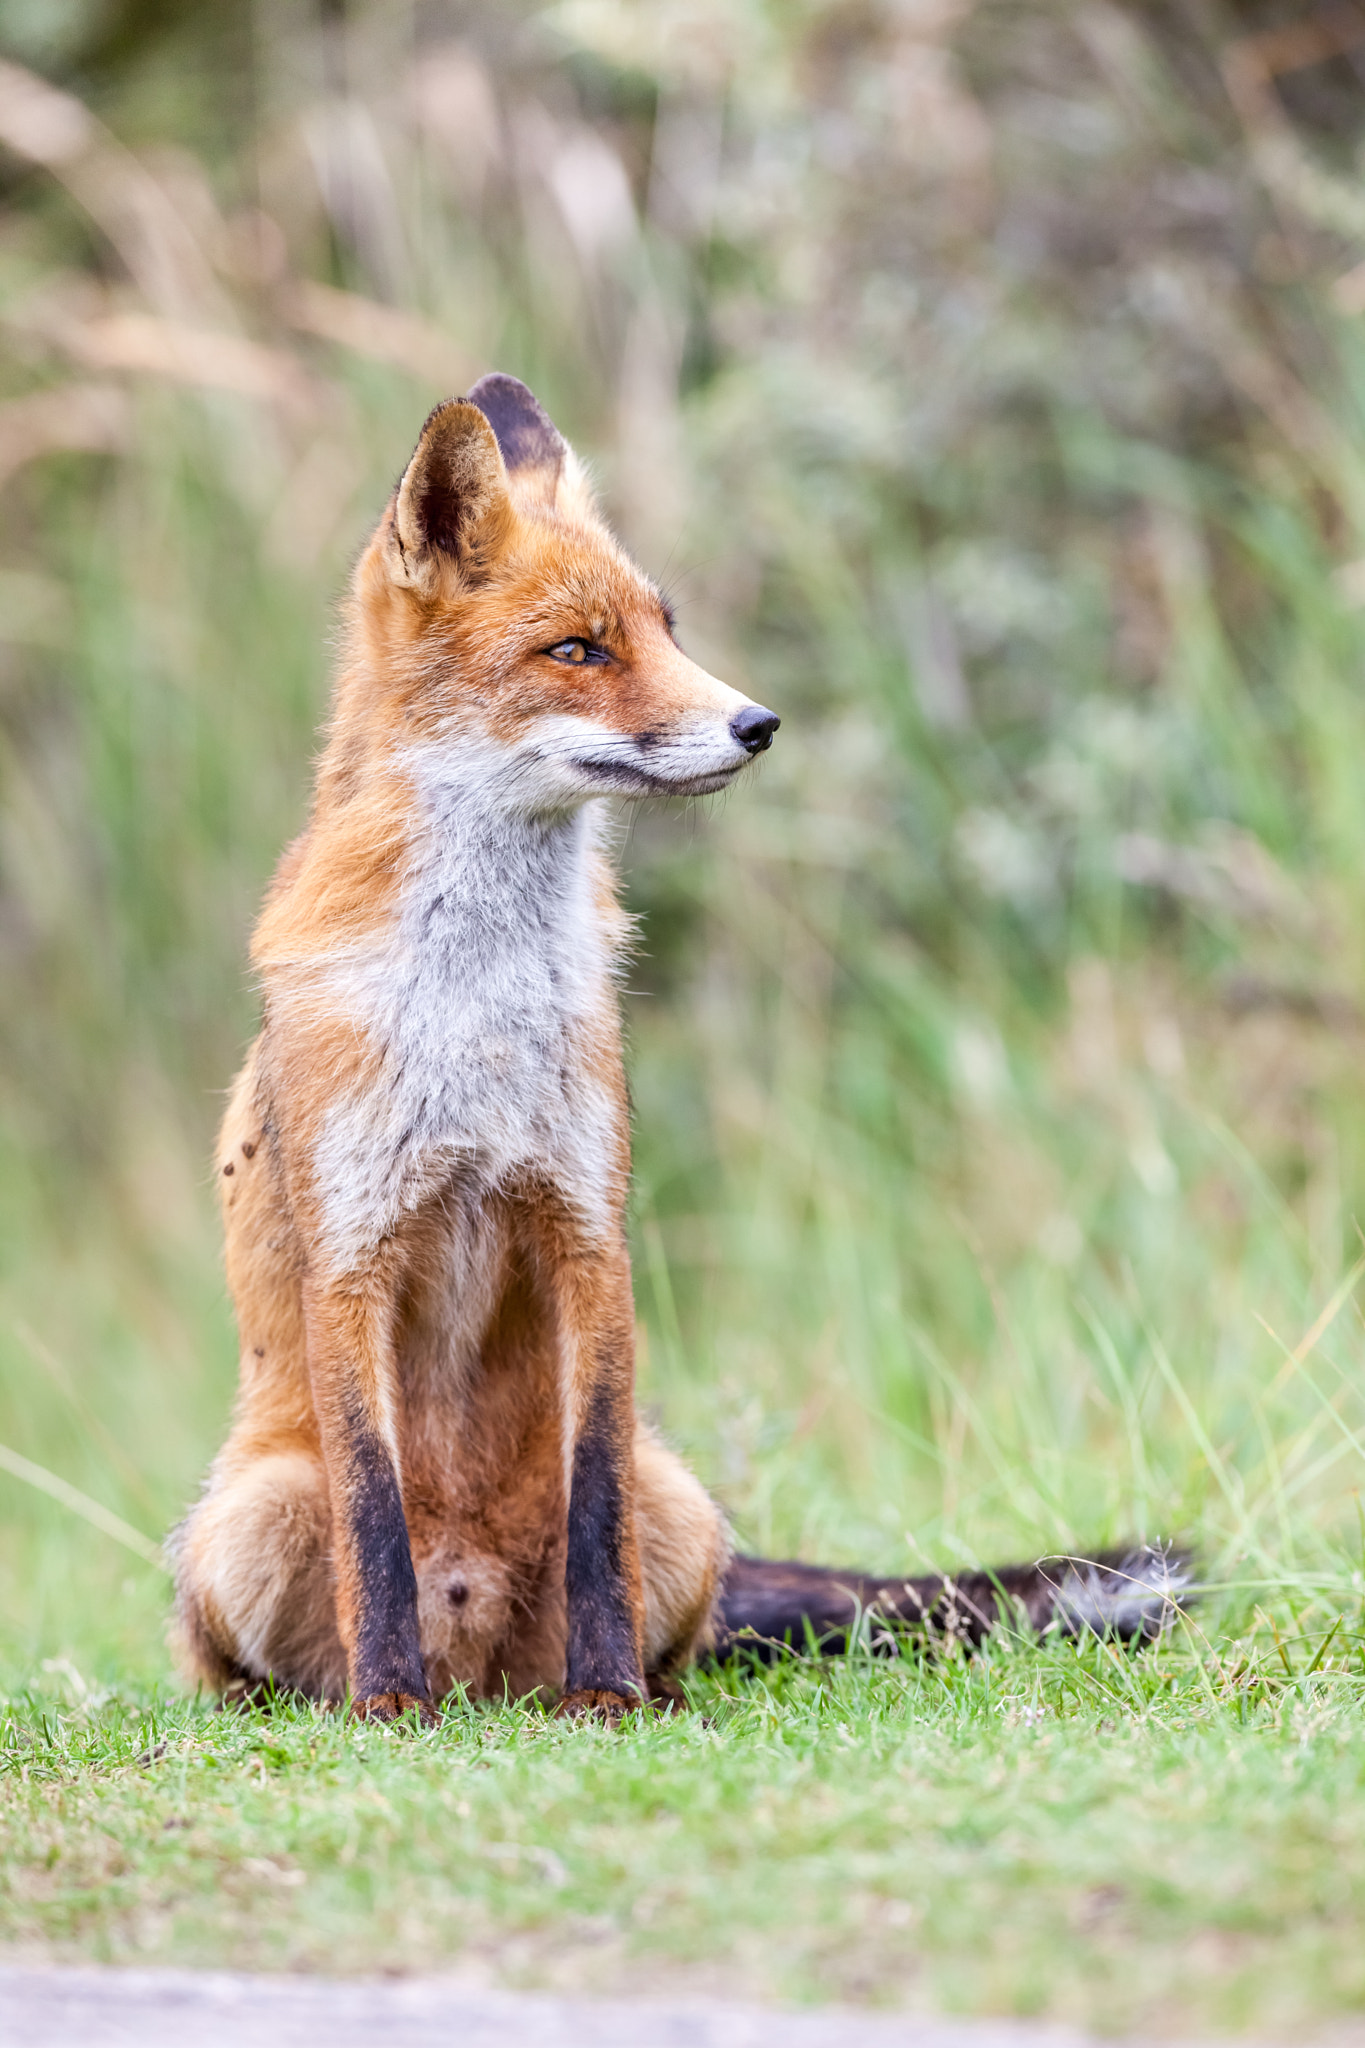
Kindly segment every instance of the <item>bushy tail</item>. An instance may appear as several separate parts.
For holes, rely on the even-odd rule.
[[[974,1646],[1000,1625],[1034,1634],[1090,1632],[1130,1640],[1153,1639],[1168,1627],[1193,1587],[1189,1556],[1160,1546],[1144,1546],[1083,1558],[1049,1557],[1034,1564],[920,1579],[881,1578],[829,1568],[735,1556],[722,1584],[715,1655],[723,1659],[741,1648],[766,1661],[786,1645],[802,1650],[812,1643],[827,1654],[841,1654],[865,1620],[872,1647],[877,1647],[878,1621],[895,1622],[897,1636],[908,1626],[940,1641],[953,1638]],[[893,1633],[883,1630],[883,1645],[891,1648]]]

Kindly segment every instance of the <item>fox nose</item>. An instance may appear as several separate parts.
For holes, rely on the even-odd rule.
[[[742,707],[730,721],[730,730],[734,738],[753,756],[770,747],[772,736],[781,724],[778,715],[752,702]]]

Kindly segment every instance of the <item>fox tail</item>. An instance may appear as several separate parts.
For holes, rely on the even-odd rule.
[[[786,1646],[840,1655],[857,1638],[889,1650],[906,1630],[940,1642],[955,1639],[975,1647],[991,1631],[1002,1627],[1033,1635],[1100,1635],[1131,1641],[1153,1640],[1167,1629],[1194,1589],[1189,1554],[1157,1544],[1081,1557],[1052,1556],[1034,1563],[927,1578],[885,1578],[798,1563],[734,1556],[721,1586],[715,1654],[721,1660],[740,1650],[768,1662]]]

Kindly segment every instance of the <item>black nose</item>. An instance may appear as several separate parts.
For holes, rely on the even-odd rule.
[[[762,752],[770,746],[773,735],[780,725],[780,717],[757,704],[747,704],[740,709],[730,722],[730,730],[735,739],[752,755]]]

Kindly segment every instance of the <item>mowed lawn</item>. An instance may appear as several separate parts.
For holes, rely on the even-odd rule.
[[[1365,1999],[1365,1687],[1355,1635],[1213,1645],[1194,1627],[1135,1657],[1102,1645],[998,1646],[984,1657],[800,1663],[756,1679],[733,1672],[697,1680],[691,1708],[614,1733],[557,1723],[536,1706],[452,1706],[435,1733],[360,1728],[310,1708],[228,1713],[139,1688],[88,1690],[70,1668],[8,1704],[0,1753],[0,1929],[14,1957],[345,1972],[451,1969],[501,1984],[615,1991],[681,1987],[781,1999],[902,2003],[954,2013],[1046,2014],[1108,2030],[1249,2029],[1264,2037],[1356,2010]]]

